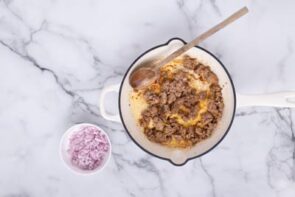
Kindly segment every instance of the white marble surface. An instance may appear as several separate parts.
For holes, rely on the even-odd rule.
[[[103,86],[120,82],[124,73],[133,60],[146,49],[165,42],[172,37],[179,37],[188,40],[205,30],[244,5],[249,6],[250,14],[214,36],[201,45],[218,56],[228,69],[232,76],[238,92],[245,93],[261,93],[285,90],[295,90],[295,2],[291,0],[280,1],[270,0],[259,1],[185,0],[140,1],[134,0],[121,1],[117,0],[104,1],[100,0],[0,0],[0,173],[0,196],[10,197],[65,196],[162,196],[166,197],[183,196],[269,196],[290,197],[295,195],[295,110],[279,108],[262,107],[250,108],[238,111],[233,126],[225,140],[213,151],[199,159],[191,161],[182,167],[176,167],[167,162],[150,156],[137,147],[129,138],[120,124],[105,121],[99,114],[98,99]],[[109,134],[114,147],[111,162],[102,173],[88,177],[80,177],[69,172],[60,161],[58,154],[58,146],[61,135],[71,125],[80,122],[89,122],[101,125]],[[108,102],[110,109],[114,111],[116,107],[116,94]]]

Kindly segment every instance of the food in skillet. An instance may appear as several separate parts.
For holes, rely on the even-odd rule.
[[[184,148],[192,146],[201,141],[210,137],[222,115],[224,106],[221,88],[219,85],[217,76],[211,71],[209,67],[188,56],[184,56],[162,67],[160,71],[160,77],[154,83],[142,90],[132,90],[130,97],[131,105],[134,116],[147,138],[154,142],[171,147]]]

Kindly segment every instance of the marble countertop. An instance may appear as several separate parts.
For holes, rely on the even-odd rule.
[[[0,197],[69,196],[162,196],[166,197],[191,196],[269,196],[290,197],[295,195],[295,110],[286,108],[252,107],[238,110],[232,128],[227,136],[218,147],[203,157],[191,161],[182,167],[176,167],[167,162],[153,157],[144,152],[131,141],[121,124],[109,122],[102,118],[98,106],[98,98],[103,87],[120,82],[126,70],[135,58],[147,49],[165,42],[175,36],[188,41],[243,6],[247,5],[251,12],[245,17],[205,41],[200,45],[215,54],[226,66],[232,77],[238,92],[252,94],[291,90],[295,91],[295,11],[295,2],[290,0],[282,1],[269,0],[259,1],[184,0],[142,1],[131,0],[125,1],[114,0],[106,1],[86,0],[82,1],[74,0],[0,0],[0,142]],[[79,122],[89,122],[99,125],[107,131],[113,144],[112,157],[109,164],[102,173],[92,176],[78,176],[68,171],[59,159],[58,147],[61,136],[68,127]],[[112,95],[108,101],[108,110],[116,112],[117,95]]]

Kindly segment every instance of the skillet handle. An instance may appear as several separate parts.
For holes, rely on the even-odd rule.
[[[107,113],[105,107],[104,102],[105,104],[106,95],[111,92],[116,92],[118,93],[120,88],[120,84],[115,84],[117,85],[112,85],[104,88],[101,93],[100,97],[99,106],[102,117],[108,120],[116,122],[121,122],[121,120],[119,114],[112,115],[112,114]]]
[[[281,107],[295,107],[295,92],[287,91],[289,92],[281,92],[264,94],[256,95],[247,95],[237,94],[237,107],[256,106],[262,106]]]

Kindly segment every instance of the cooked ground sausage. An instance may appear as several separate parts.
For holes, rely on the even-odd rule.
[[[222,115],[224,106],[221,88],[218,83],[218,77],[211,71],[209,67],[197,62],[196,59],[184,55],[183,62],[184,68],[193,72],[196,73],[200,80],[209,84],[209,90],[199,90],[191,86],[190,83],[192,79],[189,75],[189,71],[179,69],[171,74],[163,71],[160,72],[160,77],[155,83],[159,86],[159,90],[156,91],[152,88],[146,88],[143,95],[148,105],[147,109],[142,112],[141,117],[139,121],[140,125],[144,128],[144,132],[148,139],[155,142],[163,144],[168,144],[174,140],[181,142],[186,142],[183,147],[191,146],[211,136],[212,133]]]

